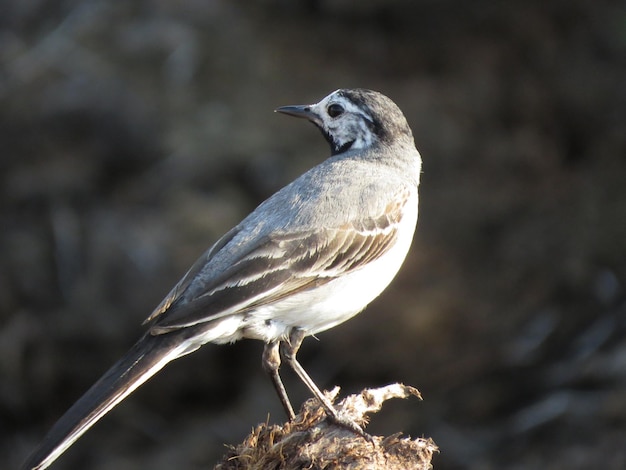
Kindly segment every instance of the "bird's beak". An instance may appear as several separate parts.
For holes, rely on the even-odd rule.
[[[317,116],[312,110],[312,105],[293,105],[289,106],[283,106],[276,109],[274,111],[296,117],[303,118],[307,119],[311,121],[315,120]]]

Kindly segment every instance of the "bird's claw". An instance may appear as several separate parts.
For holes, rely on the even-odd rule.
[[[338,415],[332,415],[328,414],[328,420],[334,424],[354,433],[359,435],[368,441],[374,443],[374,438],[370,434],[366,433],[362,427],[354,421],[348,418],[343,417]]]

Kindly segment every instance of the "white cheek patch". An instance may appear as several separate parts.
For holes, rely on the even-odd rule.
[[[356,138],[351,148],[356,149],[366,148],[371,146],[374,141],[374,135],[370,129],[367,125],[363,120],[359,120],[357,124],[361,129],[358,133]]]
[[[352,141],[351,149],[360,149],[370,147],[374,142],[376,138],[367,122],[372,122],[372,118],[361,109],[349,100],[335,93],[334,92],[312,107],[319,116],[324,128],[332,137],[334,143],[338,149]],[[340,105],[345,109],[345,113],[336,119],[330,117],[327,112],[327,108],[331,103]]]

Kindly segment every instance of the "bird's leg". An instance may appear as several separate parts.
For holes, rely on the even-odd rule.
[[[341,416],[328,399],[320,390],[297,360],[296,355],[300,347],[305,336],[304,332],[300,329],[294,328],[291,332],[288,341],[282,342],[280,352],[285,360],[319,401],[325,410],[329,419],[336,424],[341,426],[364,437],[369,440],[372,439],[358,424],[351,420]]]
[[[262,362],[263,368],[270,377],[281,402],[290,421],[295,420],[295,414],[279,374],[279,369],[281,364],[281,360],[279,350],[280,341],[273,341],[266,344],[263,351]]]

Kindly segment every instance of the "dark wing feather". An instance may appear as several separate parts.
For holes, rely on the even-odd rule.
[[[179,299],[181,295],[195,278],[210,259],[234,238],[239,232],[239,226],[236,226],[224,235],[208,250],[197,260],[178,283],[174,287],[143,323],[144,324],[150,323],[163,313],[169,310],[172,305]]]

